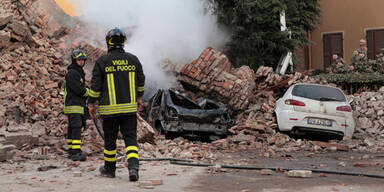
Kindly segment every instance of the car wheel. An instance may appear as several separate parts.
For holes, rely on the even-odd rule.
[[[159,134],[161,134],[165,135],[165,139],[173,139],[177,137],[178,135],[176,133],[168,131],[164,129],[160,120],[157,120],[155,124],[155,128]]]
[[[337,137],[336,135],[336,140],[340,140],[339,141],[343,140],[344,136],[338,135]]]

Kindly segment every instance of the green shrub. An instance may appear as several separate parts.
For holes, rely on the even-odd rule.
[[[320,11],[318,3],[316,0],[222,0],[210,0],[214,3],[215,11],[218,16],[219,22],[224,25],[229,27],[232,33],[232,40],[228,44],[225,52],[231,61],[235,66],[247,65],[256,70],[262,65],[275,68],[277,65],[281,56],[290,50],[294,50],[301,45],[306,45],[310,44],[307,38],[307,32],[313,30],[319,21]],[[284,9],[286,13],[287,26],[292,32],[292,39],[289,38],[288,32],[281,32],[280,25],[280,14]]]

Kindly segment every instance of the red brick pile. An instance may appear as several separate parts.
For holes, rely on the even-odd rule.
[[[239,69],[233,69],[233,68],[228,58],[222,53],[211,48],[206,48],[198,59],[184,66],[180,71],[178,78],[181,83],[187,86],[191,86],[196,89],[202,92],[207,96],[228,104],[233,110],[238,111],[246,109],[249,103],[249,99],[255,86],[254,80],[254,73],[250,68],[245,66]]]
[[[64,13],[56,4],[54,0],[3,0],[0,6],[0,52],[2,56],[0,59],[0,127],[7,126],[13,123],[14,115],[14,107],[19,106],[21,113],[21,121],[27,123],[34,123],[38,122],[45,125],[46,130],[46,134],[59,136],[63,134],[66,126],[66,119],[63,113],[64,78],[67,66],[70,62],[69,56],[72,49],[81,48],[87,52],[91,62],[106,51],[95,48],[89,44],[82,42],[73,43],[71,40],[75,30],[80,30],[74,19]]]
[[[44,125],[47,134],[60,135],[64,128],[64,118],[62,113],[63,97],[63,78],[66,70],[59,66],[63,61],[63,55],[55,49],[59,41],[54,38],[54,25],[47,26],[49,19],[46,17],[41,17],[39,6],[43,1],[17,1],[3,0],[0,9],[0,23],[2,24],[0,34],[6,34],[2,39],[0,45],[1,58],[0,77],[0,127],[7,126],[13,123],[15,106],[19,106],[21,113],[21,121],[25,123],[40,123]],[[48,37],[52,34],[52,38]]]
[[[96,48],[89,43],[82,41],[81,35],[86,35],[84,25],[63,13],[53,0],[2,0],[0,7],[0,83],[0,156],[5,157],[0,160],[11,159],[15,154],[17,159],[36,159],[47,158],[34,151],[26,150],[38,144],[46,155],[46,146],[50,146],[49,151],[58,154],[64,154],[65,144],[63,135],[67,126],[67,119],[63,113],[63,104],[65,67],[70,63],[69,56],[72,49],[81,48],[88,54],[90,64],[106,50]],[[261,67],[255,72],[247,66],[234,68],[227,57],[222,53],[211,48],[206,48],[197,60],[183,66],[178,73],[178,79],[186,89],[194,93],[196,97],[201,96],[210,98],[228,105],[235,115],[236,125],[229,130],[232,135],[212,143],[193,142],[180,138],[173,140],[166,140],[160,136],[156,136],[150,126],[143,120],[139,118],[139,129],[138,133],[141,157],[167,157],[194,158],[200,160],[214,160],[219,152],[248,150],[267,157],[275,155],[280,152],[289,152],[303,150],[314,152],[320,152],[324,150],[343,150],[372,150],[376,151],[384,147],[384,141],[376,140],[384,133],[382,118],[384,114],[382,107],[383,90],[378,93],[366,93],[354,96],[359,107],[357,117],[362,121],[363,126],[358,130],[361,140],[342,141],[349,147],[334,145],[321,144],[303,140],[295,140],[284,134],[276,133],[277,124],[273,112],[276,100],[283,94],[290,85],[300,82],[309,82],[323,84],[327,81],[320,79],[314,79],[303,73],[284,75],[275,74],[271,67]],[[87,121],[89,129],[84,132],[84,142],[83,151],[90,155],[102,154],[103,147],[102,142],[91,121]],[[15,125],[15,112],[19,108],[21,125]],[[91,65],[87,66],[89,81]],[[373,137],[365,138],[366,133]],[[20,149],[15,152],[10,153],[14,149]],[[177,67],[170,67],[178,71]]]
[[[66,71],[66,66],[70,64],[70,54],[73,49],[83,49],[88,55],[88,63],[93,63],[105,50],[97,48],[88,43],[83,41],[84,37],[89,34],[84,25],[64,13],[54,0],[3,0],[0,6],[0,57],[0,154],[4,154],[8,159],[12,158],[14,153],[8,153],[13,149],[19,149],[15,156],[20,158],[29,153],[27,149],[32,148],[36,145],[54,147],[56,152],[63,153],[64,136],[67,126],[67,117],[63,114],[64,96],[64,79]],[[84,151],[90,154],[99,151],[104,147],[92,122],[88,121],[88,130],[84,132]],[[144,121],[139,117],[139,125],[138,137],[141,142],[149,141],[153,143],[154,130]],[[85,68],[89,81],[93,66],[88,64]],[[16,123],[17,110],[20,115],[20,124]]]
[[[362,93],[349,96],[350,99],[353,99],[352,105],[354,109],[355,119],[357,122],[357,127],[355,132],[355,136],[362,138],[367,138],[367,136],[376,140],[375,138],[381,137],[384,133],[384,86],[379,91],[375,92],[362,92]]]
[[[220,52],[208,47],[203,52],[199,58],[181,68],[178,78],[185,88],[190,90],[198,94],[209,97],[217,101],[225,103],[238,115],[236,118],[238,124],[229,130],[234,134],[245,133],[255,135],[262,130],[272,134],[277,127],[276,120],[273,116],[276,99],[283,94],[287,89],[291,85],[298,82],[317,83],[323,84],[327,81],[311,78],[306,74],[298,73],[286,75],[280,75],[274,72],[271,67],[260,67],[256,73],[246,65],[239,68],[234,68],[226,56]]]

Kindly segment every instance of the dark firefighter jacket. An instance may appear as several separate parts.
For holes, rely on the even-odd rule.
[[[89,102],[93,103],[97,100],[99,101],[98,110],[99,114],[104,117],[124,116],[125,115],[135,114],[137,110],[137,97],[141,97],[144,92],[145,75],[144,77],[142,66],[138,58],[134,55],[126,52],[122,49],[112,49],[107,54],[102,56],[97,60],[92,73],[91,88],[89,94]]]
[[[65,82],[64,105],[64,113],[67,114],[84,114],[84,109],[89,92],[89,91],[85,86],[85,74],[82,68],[75,63],[72,63],[72,64],[68,66],[68,71],[65,77]]]

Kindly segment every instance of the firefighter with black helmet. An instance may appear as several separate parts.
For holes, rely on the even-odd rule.
[[[81,128],[86,126],[85,123],[86,117],[88,112],[88,108],[86,106],[86,100],[89,94],[89,90],[85,87],[85,74],[83,68],[86,62],[87,58],[86,54],[81,50],[74,50],[71,56],[72,60],[72,64],[69,65],[67,73],[65,77],[64,112],[68,117],[68,126],[67,135],[68,153],[69,153],[68,157],[74,161],[86,161],[86,155],[82,153],[81,148],[82,141],[81,140]]]
[[[137,181],[139,177],[139,161],[137,139],[137,124],[136,113],[141,105],[141,97],[144,92],[145,77],[143,73],[142,65],[137,57],[131,53],[125,52],[124,47],[126,39],[125,33],[120,28],[114,28],[107,33],[106,37],[106,41],[108,48],[108,53],[100,57],[96,62],[92,74],[91,88],[89,94],[89,104],[91,116],[96,112],[95,102],[98,102],[97,110],[103,120],[103,127],[105,143],[104,156],[104,166],[101,166],[99,170],[103,176],[115,178],[116,162],[116,142],[119,130],[122,134],[126,147],[125,151],[128,164],[129,177],[130,181]]]

